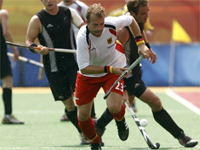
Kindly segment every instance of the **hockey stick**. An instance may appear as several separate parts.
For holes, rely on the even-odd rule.
[[[30,50],[34,50],[35,49],[40,50],[40,47],[34,47],[22,45],[14,43],[7,41],[6,40],[6,44],[13,46],[24,48],[26,48]],[[61,52],[68,53],[76,53],[76,50],[71,49],[67,49],[55,48],[48,48],[49,51]]]
[[[144,57],[142,54],[137,60],[134,60],[136,61],[132,63],[130,67],[129,65],[129,68],[116,80],[107,92],[104,97],[105,100],[109,95],[110,94],[112,89],[117,83],[118,82],[129,72],[141,61]]]
[[[43,68],[43,64],[42,64],[38,62],[24,57],[20,56],[18,57],[20,61],[26,62],[34,65],[39,67]],[[14,54],[8,52],[7,55],[11,57],[14,57]]]
[[[41,80],[43,79],[43,76],[44,68],[41,68],[40,66],[39,71],[38,79]],[[40,63],[43,64],[43,56],[41,54],[40,59]]]
[[[140,121],[139,120],[132,109],[127,103],[128,102],[124,102],[124,103],[126,106],[126,107],[131,114],[135,122],[144,138],[146,142],[149,147],[149,148],[154,149],[159,149],[160,145],[161,144],[157,143],[154,145],[152,143],[144,128],[140,125]]]

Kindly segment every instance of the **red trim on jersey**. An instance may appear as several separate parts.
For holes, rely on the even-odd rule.
[[[116,41],[116,45],[115,49],[124,54],[124,52],[122,44],[117,40]]]
[[[88,50],[92,49],[91,48],[91,40],[89,38],[89,45]]]
[[[116,36],[116,31],[112,29],[109,29],[110,33]]]

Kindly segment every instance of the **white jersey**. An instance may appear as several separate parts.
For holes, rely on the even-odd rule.
[[[127,15],[122,15],[124,16],[115,17],[111,17],[105,18],[105,23],[103,31],[101,36],[100,37],[96,37],[91,34],[87,28],[86,24],[79,30],[76,41],[77,41],[77,59],[78,65],[80,70],[88,66],[88,65],[101,66],[106,66],[125,67],[126,65],[126,59],[123,50],[122,45],[117,42],[116,39],[117,30],[122,27],[129,26],[132,22],[132,17]],[[84,76],[93,77],[100,77],[106,75],[106,73],[102,73],[100,74],[83,74]]]
[[[80,1],[76,0],[75,2],[70,5],[69,6],[65,5],[64,1],[60,1],[62,2],[58,3],[58,6],[67,7],[69,7],[75,9],[76,11],[85,23],[86,18],[86,14],[88,7],[86,4]],[[79,30],[74,24],[73,27],[75,37],[76,37]]]

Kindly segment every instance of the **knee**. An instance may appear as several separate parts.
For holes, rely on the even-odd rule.
[[[75,107],[75,105],[73,101],[72,97],[68,98],[67,100],[63,101],[64,104],[67,111],[73,111]]]
[[[90,114],[86,112],[84,112],[78,111],[78,115],[79,121],[85,121],[89,119],[90,118]]]
[[[162,108],[162,103],[160,99],[161,98],[156,97],[152,102],[154,103],[149,104],[152,109],[152,111],[156,112],[161,110]]]
[[[122,105],[121,103],[115,103],[109,106],[108,107],[109,111],[112,113],[117,113],[121,111]]]

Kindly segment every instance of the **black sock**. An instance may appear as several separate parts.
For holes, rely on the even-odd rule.
[[[97,121],[96,126],[101,129],[105,128],[108,124],[112,121],[113,117],[109,110],[108,109],[107,107],[106,109],[102,115]]]
[[[176,138],[178,138],[178,137],[183,130],[177,126],[177,125],[173,120],[171,117],[164,108],[161,111],[157,112],[153,112],[154,119],[164,128]]]
[[[3,94],[2,94],[4,105],[5,110],[5,114],[10,115],[12,112],[12,92],[11,88],[3,88]]]
[[[93,104],[91,112],[91,117],[93,117],[91,118],[96,117],[95,109],[94,102],[93,103]]]
[[[77,129],[80,134],[82,132],[78,125],[77,112],[77,107],[75,107],[73,111],[67,111],[65,108],[65,112],[69,119]]]

